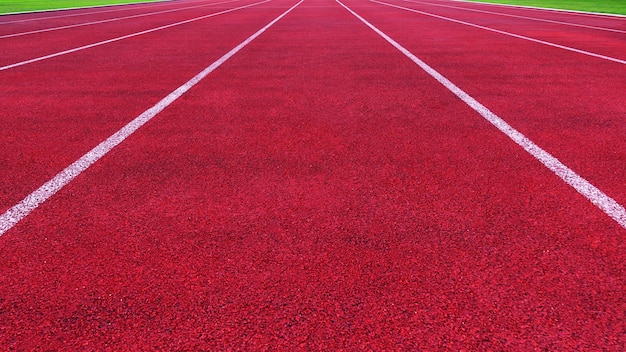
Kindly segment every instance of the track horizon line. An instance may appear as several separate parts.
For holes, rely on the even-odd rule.
[[[490,123],[556,175],[586,198],[594,205],[619,224],[622,228],[626,229],[626,210],[623,206],[600,190],[552,155],[537,145],[528,138],[471,96],[386,34],[338,0],[334,0],[413,62]]]
[[[305,0],[301,0],[232,49],[188,81],[176,89],[156,104],[142,113],[115,133],[106,139],[48,181],[0,216],[0,236],[2,236],[24,218],[100,159],[171,104],[242,49],[302,3]]]

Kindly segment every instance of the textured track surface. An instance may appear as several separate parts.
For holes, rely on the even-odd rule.
[[[0,238],[0,344],[3,350],[407,350],[622,350],[626,343],[626,231],[338,4],[330,0],[306,0]],[[0,208],[4,211],[297,2],[275,1],[0,72]],[[625,65],[515,38],[363,0],[343,2],[621,204],[626,204]],[[2,65],[253,3],[235,2],[0,41]],[[395,0],[393,4],[624,59],[626,35]],[[623,29],[626,20],[433,1],[438,4],[469,7]],[[0,25],[3,34],[54,26],[155,11],[130,7],[129,12],[103,13]],[[194,6],[202,2],[174,1],[167,8]],[[4,22],[35,17],[21,16],[0,18]]]

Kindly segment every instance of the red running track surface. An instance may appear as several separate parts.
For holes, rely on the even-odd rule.
[[[334,1],[307,0],[2,236],[0,242],[0,346],[9,350],[485,350],[621,350],[626,343],[624,237],[626,231]],[[0,197],[4,212],[44,182],[297,2],[277,1],[1,72]],[[482,31],[361,0],[344,2],[617,201],[625,205],[623,123],[623,65]],[[53,51],[109,33],[122,33],[157,25],[156,18],[57,32],[58,42],[41,37],[39,45]],[[1,42],[17,56],[33,55],[16,42]],[[549,27],[575,39],[580,29]],[[252,2],[219,5],[232,8]]]
[[[520,39],[369,2],[360,11],[370,21],[436,69],[527,136],[622,204],[626,204],[626,148],[622,137],[626,132],[623,122],[626,117],[626,97],[623,93],[626,88],[625,65]],[[583,29],[564,27],[562,33],[573,37]],[[583,50],[589,49],[585,39],[572,45]],[[626,58],[626,46],[622,45],[618,58]],[[548,34],[554,31],[534,24],[538,30]],[[473,20],[458,15],[453,17],[469,22]],[[515,32],[524,35],[530,34],[520,29]],[[391,1],[396,3],[406,7],[407,2]],[[593,30],[586,30],[589,34],[598,34]],[[616,48],[619,41],[612,40]],[[435,7],[431,12],[442,11]],[[621,35],[622,43],[626,35]]]
[[[279,14],[281,9],[268,8],[267,4],[263,10],[245,9],[239,14],[233,12],[204,20],[132,38],[0,72],[8,84],[1,86],[3,124],[5,128],[0,139],[0,159],[6,167],[0,168],[0,195],[0,209],[7,209],[128,122],[162,98]],[[46,50],[50,53],[68,49],[57,42],[41,42],[51,47]],[[73,34],[67,41],[89,41],[91,37]],[[112,51],[123,55],[110,55]],[[231,7],[243,5],[239,2]],[[133,33],[125,29],[125,34]]]
[[[535,19],[543,19],[542,16],[537,17],[535,13],[517,14],[498,8],[487,10],[491,13],[468,11],[466,6],[459,6],[458,1],[439,2],[433,3],[439,6],[433,6],[429,1],[413,0],[392,0],[391,3],[406,7],[487,27],[579,49],[624,60],[626,59],[626,50],[624,46],[624,37],[626,33],[626,18],[615,19],[610,23],[595,23],[600,21],[588,18],[578,19],[580,18],[555,20],[559,23],[538,21]],[[515,17],[502,16],[495,13],[519,16]],[[580,25],[582,26],[573,26],[567,24]]]

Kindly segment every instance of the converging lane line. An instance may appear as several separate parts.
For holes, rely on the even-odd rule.
[[[562,45],[516,34],[509,32],[503,31],[488,27],[467,22],[451,18],[430,13],[405,7],[379,1],[375,0],[369,0],[372,2],[386,6],[392,7],[412,12],[453,22],[489,31],[529,41],[578,53],[614,62],[622,64],[626,64],[626,60],[624,60],[595,53]]]
[[[293,6],[270,22],[195,76],[187,82],[175,90],[156,104],[137,117],[121,129],[70,165],[27,197],[0,216],[0,237],[44,202],[96,162],[162,111],[216,69],[294,9],[305,0],[302,0]]]
[[[90,44],[43,56],[0,67],[0,71],[6,70],[32,63],[60,56],[103,45],[149,33],[150,33],[176,26],[189,23],[227,13],[263,4],[272,1],[270,0],[266,0],[235,8],[214,13],[171,24],[158,27],[151,29],[138,32],[95,43]]]
[[[106,23],[123,20],[144,17],[180,11],[184,10],[211,6],[239,1],[240,0],[229,0],[225,1],[192,6],[159,11],[151,12],[128,16],[112,18],[96,21],[80,23],[70,25],[48,28],[23,32],[4,35],[0,35],[0,39],[10,38],[15,37],[34,34],[55,31],[79,27]]]
[[[468,94],[394,40],[338,0],[335,0],[344,8],[406,56],[469,106],[539,161],[568,184],[617,222],[621,226],[626,230],[626,209],[621,205],[587,181],[546,151],[542,149],[529,139]]]
[[[404,0],[404,1],[412,3],[449,8],[475,12],[482,13],[491,14],[495,15],[536,21],[549,23],[583,28],[604,31],[626,34],[626,31],[616,29],[601,27],[580,24],[568,22],[545,19],[540,18],[517,15],[503,13],[476,9],[464,7],[439,4],[432,3],[419,1],[415,0]]]

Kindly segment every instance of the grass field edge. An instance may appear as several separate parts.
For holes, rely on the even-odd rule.
[[[452,0],[452,1],[465,3],[486,4],[506,7],[523,8],[531,9],[548,10],[553,11],[575,13],[582,14],[595,15],[617,17],[622,18],[626,18],[626,14],[606,12],[598,12],[568,9],[549,7],[544,7],[524,5],[507,4],[492,2],[485,0]]]
[[[123,3],[115,3],[98,5],[77,7],[67,7],[46,9],[25,11],[9,12],[0,12],[0,16],[40,13],[61,11],[85,9],[98,8],[129,5],[144,4],[158,3],[165,2],[171,2],[176,0],[154,0],[150,1],[142,1]]]

